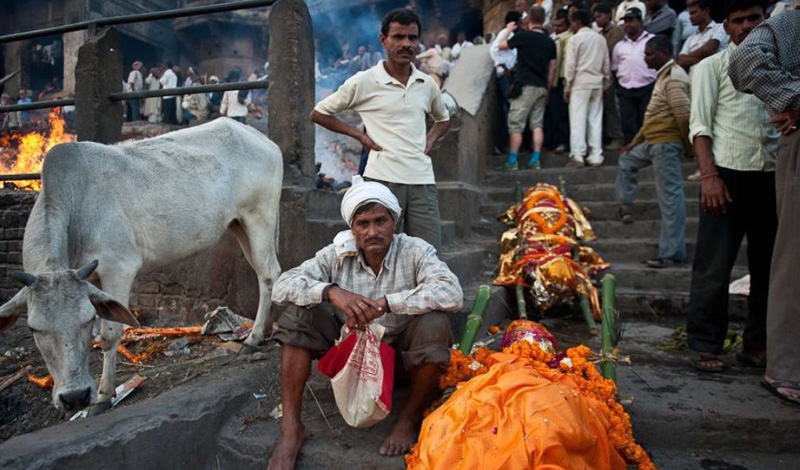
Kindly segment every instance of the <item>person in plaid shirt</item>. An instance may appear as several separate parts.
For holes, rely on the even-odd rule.
[[[778,225],[771,265],[767,312],[767,367],[762,384],[769,390],[788,402],[800,405],[800,356],[797,352],[797,339],[800,333],[800,292],[797,288],[797,270],[800,265],[800,246],[797,242],[797,227],[800,222],[800,195],[798,191],[800,158],[800,134],[797,130],[800,115],[800,10],[787,10],[756,27],[730,56],[728,73],[734,87],[739,91],[753,94],[765,103],[773,116],[771,122],[781,134],[776,165],[776,194]]]
[[[317,252],[315,257],[282,274],[273,290],[273,302],[282,308],[272,339],[281,343],[282,435],[270,461],[270,468],[293,468],[304,439],[305,429],[300,419],[303,391],[310,372],[311,360],[321,357],[335,342],[343,325],[362,329],[372,320],[386,327],[384,339],[402,354],[403,363],[411,378],[411,395],[398,415],[395,425],[378,451],[383,455],[400,455],[409,450],[416,441],[415,429],[432,392],[437,384],[441,368],[448,366],[453,338],[447,312],[459,312],[463,303],[463,293],[457,278],[437,256],[434,247],[420,238],[394,233],[401,211],[399,203],[388,187],[376,182],[365,182],[357,175],[342,202],[342,216],[351,228],[339,233],[331,244]]]

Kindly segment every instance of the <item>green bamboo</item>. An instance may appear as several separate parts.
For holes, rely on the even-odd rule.
[[[591,309],[590,303],[587,294],[581,294],[579,298],[580,304],[580,308],[583,314],[586,323],[589,328],[589,332],[593,336],[598,334],[598,327],[594,319]]]
[[[559,179],[559,182],[560,190],[562,197],[566,199],[567,197],[566,181],[564,177],[560,175]]]
[[[615,317],[616,317],[615,301],[616,279],[612,274],[606,274],[602,280],[603,297],[602,302],[602,347],[601,351],[606,358],[613,356],[617,340],[616,333]],[[616,372],[617,366],[615,361],[607,360],[602,363],[601,370],[604,378],[616,381]]]
[[[469,355],[483,321],[483,316],[486,310],[491,294],[491,288],[487,285],[482,285],[477,288],[476,298],[471,313],[468,315],[464,332],[459,343],[459,350],[465,355]]]
[[[517,202],[521,202],[523,198],[523,192],[520,184],[518,180],[515,184],[515,199]]]
[[[518,315],[518,319],[527,319],[527,312],[526,303],[524,297],[524,288],[523,284],[517,283],[515,288],[517,305]]]

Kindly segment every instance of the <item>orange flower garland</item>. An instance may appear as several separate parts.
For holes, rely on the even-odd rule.
[[[523,221],[529,218],[533,220],[539,228],[543,234],[554,234],[561,230],[567,222],[569,218],[567,209],[561,199],[560,195],[549,188],[541,187],[537,187],[537,191],[532,194],[528,195],[524,201],[523,206],[527,210],[520,219]],[[551,201],[559,211],[559,217],[556,222],[552,225],[547,224],[543,217],[536,212],[538,203],[543,200]]]

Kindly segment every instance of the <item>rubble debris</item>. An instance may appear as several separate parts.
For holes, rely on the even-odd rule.
[[[146,381],[146,377],[137,374],[122,384],[121,384],[115,388],[115,395],[111,400],[111,408],[115,407],[123,400]],[[88,407],[81,410],[71,417],[70,421],[87,417],[89,408]]]
[[[19,371],[8,376],[0,378],[0,393],[4,390],[9,387],[26,374],[30,366],[23,368]]]
[[[191,352],[188,346],[189,340],[185,337],[181,337],[171,342],[164,352],[164,356],[171,357],[175,355],[182,354],[187,355],[191,353]]]
[[[234,313],[227,307],[223,306],[205,314],[204,318],[205,322],[201,330],[201,335],[216,335],[224,341],[236,341],[245,339],[249,334],[252,328],[253,324],[250,320]]]

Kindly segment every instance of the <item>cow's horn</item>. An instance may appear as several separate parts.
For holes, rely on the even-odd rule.
[[[77,277],[81,280],[85,280],[88,279],[98,266],[98,260],[94,260],[89,263],[78,269],[76,272]]]
[[[29,287],[33,285],[37,280],[37,276],[21,271],[11,271],[10,276],[17,281]]]

